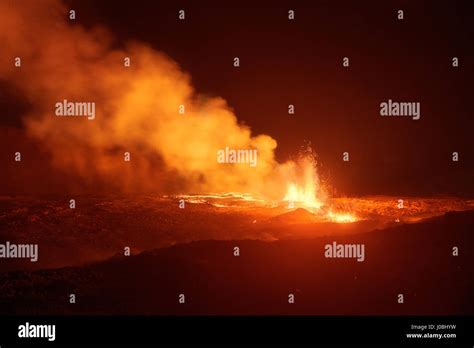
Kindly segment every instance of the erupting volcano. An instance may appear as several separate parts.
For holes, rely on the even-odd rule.
[[[465,187],[472,184],[472,168],[467,164],[470,148],[454,141],[441,149],[422,137],[435,138],[429,125],[442,125],[430,112],[438,106],[423,104],[423,118],[380,117],[376,112],[380,100],[372,100],[373,91],[364,92],[354,81],[368,81],[375,65],[372,61],[360,62],[356,69],[324,60],[340,53],[321,54],[318,76],[309,78],[307,68],[313,72],[313,51],[308,65],[293,61],[283,70],[277,60],[291,51],[287,59],[302,59],[279,40],[272,51],[263,50],[264,62],[251,64],[258,55],[244,51],[259,46],[269,38],[260,36],[258,43],[246,44],[257,31],[215,54],[203,55],[200,41],[184,42],[193,30],[203,29],[192,20],[212,10],[190,12],[190,22],[173,22],[171,14],[163,23],[173,25],[159,44],[117,33],[97,23],[68,19],[69,6],[57,0],[0,0],[0,89],[8,90],[12,98],[0,98],[7,121],[13,123],[1,127],[0,258],[0,310],[8,313],[47,314],[362,314],[448,313],[464,310],[471,287],[465,265],[470,263],[474,201]],[[326,246],[357,245],[366,254],[357,259],[324,252]],[[4,250],[25,242],[39,252],[33,263]],[[196,56],[185,63],[166,53],[178,54],[188,43]],[[279,71],[261,75],[268,88],[260,88],[254,73],[268,66]],[[431,292],[442,282],[447,286],[443,306],[436,308],[439,294]],[[70,305],[64,300],[71,291],[78,292],[78,305]],[[209,47],[220,47],[234,36],[225,34]],[[408,299],[403,308],[393,298],[402,290]],[[242,52],[240,66],[232,66],[234,51]],[[175,301],[181,291],[186,292],[186,307]],[[177,30],[188,30],[177,40],[166,37]],[[223,59],[201,70],[210,56]],[[297,295],[297,302],[288,307],[287,294]],[[326,168],[337,174],[337,180],[326,179]],[[351,153],[351,162],[341,160],[346,147]],[[425,170],[418,164],[430,155],[425,164],[437,170]],[[211,16],[213,21],[224,17],[225,10]],[[410,156],[414,169],[404,164],[405,156]],[[349,95],[326,96],[331,90]],[[281,78],[275,75],[286,69],[291,72]],[[274,13],[277,23],[287,20]],[[166,46],[170,41],[178,46],[173,50]],[[304,37],[294,32],[283,37]],[[359,68],[365,75],[353,78]],[[327,74],[328,66],[340,69]],[[253,95],[245,104],[242,95]],[[246,19],[239,19],[231,33]],[[462,251],[454,259],[455,247]],[[143,33],[151,36],[148,26]]]
[[[313,216],[314,220],[323,221],[330,221],[340,223],[354,222],[358,220],[355,214],[349,211],[343,211],[340,207],[335,210],[331,205],[332,203],[326,189],[319,180],[316,157],[310,145],[306,145],[298,155],[298,159],[290,162],[293,169],[286,185],[287,189],[286,195],[279,200],[267,199],[263,197],[259,197],[252,193],[237,193],[233,192],[208,194],[191,195],[180,195],[179,197],[184,198],[191,203],[204,203],[211,204],[217,207],[228,208],[244,205],[248,207],[272,207],[274,212],[278,209],[286,209],[290,211],[298,209],[304,209]]]

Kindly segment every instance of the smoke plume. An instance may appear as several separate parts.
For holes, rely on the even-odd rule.
[[[0,77],[21,93],[32,107],[22,118],[28,135],[36,140],[50,153],[52,163],[57,169],[77,176],[78,180],[103,182],[119,191],[170,191],[170,181],[175,192],[245,192],[276,199],[284,197],[289,182],[297,181],[298,166],[295,162],[277,163],[273,154],[278,143],[268,135],[253,135],[248,127],[239,123],[235,114],[221,97],[203,97],[192,88],[190,76],[180,68],[178,64],[165,54],[150,47],[145,43],[129,42],[115,42],[113,36],[103,27],[87,29],[69,19],[69,9],[59,1],[3,0],[0,4]],[[85,117],[56,117],[55,104],[64,100],[72,101],[95,102],[95,120],[89,120]],[[245,163],[229,164],[217,163],[216,152],[227,147],[234,149],[258,149],[258,163],[254,168]],[[15,57],[21,58],[21,68],[15,67]],[[124,152],[130,152],[130,162],[124,162]],[[130,67],[123,66],[125,57],[130,57]],[[184,106],[184,115],[179,112],[180,105]]]

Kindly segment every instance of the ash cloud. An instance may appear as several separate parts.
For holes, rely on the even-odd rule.
[[[178,64],[165,54],[139,42],[115,42],[113,35],[101,26],[87,29],[68,18],[69,9],[59,1],[51,0],[41,1],[29,0],[21,1],[5,0],[0,3],[0,45],[2,52],[0,59],[0,78],[19,91],[32,107],[23,115],[23,123],[28,136],[38,141],[50,156],[51,164],[58,172],[64,172],[84,182],[101,182],[121,192],[136,191],[215,192],[239,191],[276,199],[283,197],[289,181],[297,181],[298,163],[290,161],[282,164],[275,162],[274,151],[278,143],[269,135],[252,135],[250,128],[239,123],[235,114],[222,98],[202,96],[193,89],[190,76],[180,68]],[[92,122],[82,118],[61,118],[55,116],[55,103],[64,100],[94,102],[96,116]],[[258,149],[258,165],[253,168],[243,164],[221,164],[216,159],[217,151],[226,147],[238,149]],[[123,162],[123,152],[131,152],[131,162]],[[14,57],[21,57],[21,68],[14,67]],[[130,57],[131,67],[124,67],[124,57]],[[179,105],[185,105],[185,114],[178,114]]]

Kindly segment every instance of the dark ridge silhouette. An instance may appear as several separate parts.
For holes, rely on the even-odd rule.
[[[234,314],[259,315],[265,314],[332,315],[459,315],[472,313],[474,242],[472,230],[474,223],[474,211],[451,213],[415,224],[400,225],[382,230],[348,235],[329,236],[300,240],[283,240],[272,242],[252,240],[202,241],[180,244],[127,257],[121,256],[79,267],[72,267],[50,270],[11,272],[0,274],[0,307],[3,314],[186,314],[195,315]],[[341,243],[361,243],[365,245],[365,262],[358,262],[354,259],[332,259],[324,257],[324,245],[334,242]],[[68,304],[70,293],[76,294],[76,304]],[[178,304],[178,294],[185,294],[185,304]],[[287,298],[290,293],[295,295],[295,304],[289,304]],[[459,256],[452,256],[453,246],[459,247]],[[397,303],[398,294],[404,294],[404,304]],[[234,256],[235,246],[240,247],[240,256]]]

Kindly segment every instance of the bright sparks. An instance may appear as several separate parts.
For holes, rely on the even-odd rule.
[[[267,207],[276,208],[280,214],[288,209],[295,209],[302,208],[309,212],[314,218],[314,221],[324,222],[349,223],[358,221],[359,219],[351,210],[347,211],[342,207],[333,206],[332,201],[327,194],[326,188],[322,183],[319,178],[316,165],[316,159],[311,148],[307,147],[297,160],[292,162],[291,174],[286,179],[286,192],[284,198],[276,201],[263,197],[255,197],[249,193],[230,192],[224,193],[185,195],[180,195],[179,198],[184,198],[190,203],[208,203],[215,207],[224,209],[239,208],[243,209],[248,208]],[[307,214],[302,214],[307,217]]]
[[[290,202],[289,206],[294,205],[303,206],[301,207],[316,209],[320,209],[323,204],[323,199],[319,199],[322,193],[316,167],[316,160],[312,152],[312,149],[308,147],[305,154],[301,157],[297,163],[296,177],[291,180],[288,186],[286,195],[283,200]]]
[[[286,195],[282,200],[288,203],[288,208],[304,208],[317,215],[322,219],[326,221],[330,221],[340,223],[348,223],[357,221],[359,219],[354,215],[347,212],[333,212],[325,190],[321,185],[317,171],[316,164],[316,159],[311,149],[297,162],[298,168],[297,175],[289,182]]]
[[[324,204],[317,199],[316,198],[316,194],[314,186],[313,186],[308,183],[304,188],[298,187],[295,183],[291,183],[288,188],[287,193],[283,201],[293,202],[295,204],[299,204],[309,208],[314,208],[318,209]]]

